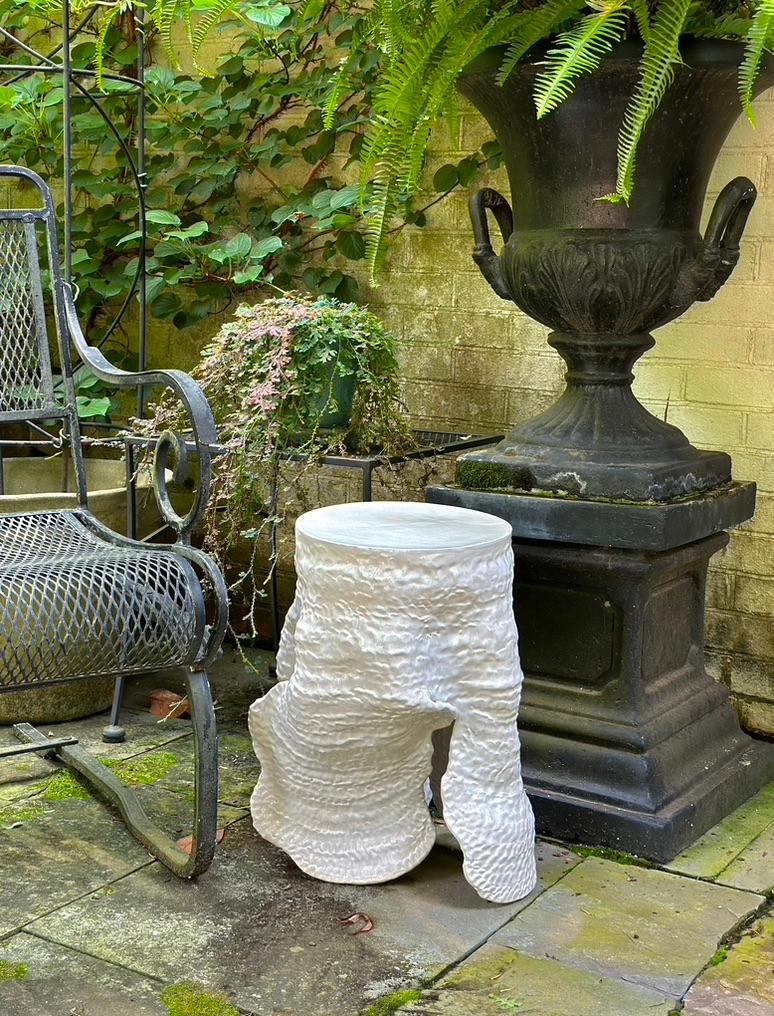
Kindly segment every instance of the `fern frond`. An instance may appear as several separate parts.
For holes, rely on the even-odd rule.
[[[99,88],[103,87],[104,64],[107,44],[107,38],[111,29],[123,14],[134,7],[132,0],[122,0],[114,6],[110,7],[101,20],[95,48],[96,82]]]
[[[650,12],[648,6],[647,0],[631,0],[629,5],[637,23],[638,30],[643,41],[647,41],[650,31]]]
[[[362,206],[368,193],[368,255],[372,273],[376,271],[384,256],[384,246],[389,227],[403,200],[419,188],[432,129],[441,116],[454,119],[454,90],[461,70],[489,46],[506,41],[517,22],[513,10],[521,6],[520,0],[509,0],[495,16],[490,15],[491,0],[435,0],[432,7],[424,0],[375,0],[372,16],[374,36],[383,55],[381,80],[373,99],[373,122],[362,147],[360,189]]]
[[[756,120],[752,105],[755,84],[759,74],[765,52],[771,45],[771,38],[774,27],[774,0],[759,0],[749,30],[744,54],[739,73],[739,90],[743,108],[751,124],[756,125]]]
[[[502,86],[528,50],[537,43],[554,32],[571,17],[587,6],[586,0],[549,0],[542,8],[528,11],[529,17],[525,18],[520,32],[515,32],[515,37],[508,46],[497,76],[497,83]]]
[[[545,69],[536,78],[534,94],[538,119],[552,111],[574,91],[576,79],[597,69],[602,59],[626,33],[628,17],[625,0],[613,0],[601,5],[601,9],[585,17],[576,28],[559,36],[554,47],[546,54]]]
[[[644,130],[674,77],[675,64],[680,61],[679,42],[691,4],[691,0],[666,0],[659,5],[653,19],[641,62],[640,75],[635,92],[625,114],[618,141],[618,172],[615,195],[610,199],[628,203],[632,192],[636,163],[637,150]]]
[[[194,30],[191,21],[191,6],[187,4],[183,5],[188,9],[183,12],[187,22],[188,32],[192,45],[194,57],[197,57],[206,38],[217,24],[225,19],[228,14],[239,15],[240,0],[210,0],[210,4],[197,20],[196,26]]]
[[[697,37],[738,41],[747,39],[752,22],[752,18],[733,15],[725,15],[715,18],[708,10],[700,9],[693,12],[691,17],[687,20],[685,29],[686,33]]]
[[[354,47],[340,66],[333,78],[323,109],[323,125],[327,131],[334,127],[337,111],[344,97],[352,88],[354,83],[353,70],[359,59],[359,55]]]
[[[163,48],[173,68],[179,66],[179,62],[175,49],[173,34],[174,25],[183,12],[183,7],[192,5],[192,0],[157,0],[151,11],[152,20],[161,37]]]

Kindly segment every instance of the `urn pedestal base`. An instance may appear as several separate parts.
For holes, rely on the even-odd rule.
[[[774,777],[774,746],[751,738],[742,731],[726,690],[706,673],[703,660],[705,583],[709,558],[728,542],[724,529],[750,517],[754,504],[753,484],[733,484],[720,490],[664,505],[606,503],[436,487],[428,489],[427,500],[487,511],[509,521],[513,528],[516,559],[515,608],[525,680],[519,717],[524,781],[542,834],[614,848],[663,862],[673,857]]]
[[[482,483],[545,492],[560,492],[567,495],[592,498],[601,497],[647,501],[663,501],[728,484],[731,477],[731,459],[726,453],[699,451],[688,446],[684,456],[643,461],[638,463],[595,462],[582,451],[517,443],[514,434],[496,446],[466,454],[458,463],[458,479],[464,485],[474,487]]]

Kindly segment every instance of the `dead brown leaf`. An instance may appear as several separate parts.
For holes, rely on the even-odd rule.
[[[356,912],[344,917],[338,917],[337,920],[340,924],[347,925],[363,925],[356,930],[352,932],[352,935],[362,934],[370,932],[374,927],[374,921],[368,914],[360,912]]]

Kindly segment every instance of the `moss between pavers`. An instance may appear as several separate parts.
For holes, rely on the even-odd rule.
[[[414,1002],[420,1001],[422,997],[421,991],[415,989],[413,990],[403,990],[384,997],[371,1006],[360,1015],[363,1016],[390,1016],[395,1013],[404,1006]]]
[[[231,753],[235,755],[242,756],[252,762],[255,760],[255,753],[252,740],[247,734],[236,734],[228,732],[222,735],[219,743],[221,754],[223,755]]]
[[[503,997],[494,995],[490,995],[489,998],[498,1009],[504,1012],[516,1012],[522,1008],[524,1003],[520,1000],[507,997]]]
[[[443,989],[455,989],[474,990],[499,980],[510,966],[514,965],[518,959],[518,953],[514,951],[498,951],[493,955],[475,959],[466,963],[457,971],[453,973],[443,981]]]
[[[7,828],[22,822],[30,821],[39,818],[44,812],[44,808],[38,801],[21,801],[10,805],[0,810],[0,828]]]
[[[703,980],[717,980],[743,988],[764,988],[772,983],[767,979],[758,981],[762,974],[771,968],[774,957],[774,919],[770,917],[757,921],[746,929],[739,941],[721,947],[715,954],[708,965],[709,969],[700,977],[699,984]],[[774,991],[770,991],[770,995],[763,996],[768,1003]]]
[[[608,848],[598,847],[569,846],[569,849],[578,856],[585,858],[594,857],[606,859],[622,865],[628,865],[646,868],[653,868],[658,867],[654,863],[642,858],[623,852]]]
[[[240,1016],[239,1011],[223,997],[210,994],[197,985],[190,983],[183,983],[167,987],[160,997],[168,1012],[168,1016]]]
[[[179,761],[175,755],[169,752],[160,752],[127,760],[116,760],[112,759],[102,760],[102,764],[108,768],[123,782],[130,786],[150,786],[159,782],[177,765]]]
[[[168,752],[162,752],[127,760],[105,759],[100,760],[103,765],[110,770],[124,783],[133,787],[154,785],[162,780],[178,763],[176,756]],[[72,771],[63,769],[49,780],[42,795],[42,799],[49,802],[68,800],[87,800],[91,797],[87,788],[88,784]]]
[[[27,978],[28,974],[28,965],[21,963],[14,964],[0,959],[0,983],[4,983],[17,980],[23,980]]]
[[[90,800],[90,795],[86,789],[86,785],[72,772],[68,770],[63,770],[50,778],[41,796],[44,801],[51,802],[56,802],[68,800]]]
[[[709,966],[717,966],[725,962],[729,954],[728,948],[724,947],[718,949],[709,962]]]

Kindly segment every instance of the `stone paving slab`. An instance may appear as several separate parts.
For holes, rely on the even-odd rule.
[[[421,1000],[396,1010],[403,1015],[411,1013],[424,1016],[501,1016],[510,1012],[517,1016],[668,1016],[673,1006],[672,999],[660,992],[639,985],[603,978],[581,970],[561,965],[554,960],[523,955],[512,950],[489,945],[478,951],[436,989],[422,992]]]
[[[249,807],[250,798],[260,775],[260,764],[254,753],[251,740],[247,734],[224,731],[219,734],[219,800],[233,807],[245,809]],[[193,798],[192,778],[193,772],[193,739],[187,738],[165,745],[157,751],[148,753],[147,758],[162,757],[166,758],[175,757],[177,764],[161,777],[157,786],[184,796],[192,802]]]
[[[770,891],[774,886],[774,822],[750,844],[734,861],[717,876],[716,882],[738,888],[762,893]]]
[[[743,938],[729,949],[725,959],[721,953],[718,963],[707,968],[687,994],[683,1016],[774,1016],[774,918],[768,918],[755,924]]]
[[[20,933],[0,945],[0,1011],[6,1016],[168,1016],[168,1008],[159,1000],[163,985],[119,966],[105,963],[63,946],[47,942],[32,935]]]
[[[664,866],[666,870],[708,879],[717,878],[767,827],[774,836],[774,781],[697,840],[694,844]]]
[[[538,958],[548,958],[598,976],[640,984],[679,998],[717,950],[719,939],[756,911],[764,901],[761,896],[653,869],[625,865],[597,858],[588,858],[493,937],[492,941]]]
[[[340,1016],[358,1013],[375,998],[440,972],[479,945],[529,901],[499,907],[482,901],[462,878],[460,857],[438,848],[425,863],[409,875],[389,885],[369,887],[334,886],[312,880],[299,871],[286,856],[260,839],[246,820],[229,828],[210,872],[195,883],[180,883],[155,864],[114,884],[105,895],[98,892],[36,922],[30,930],[110,962],[122,963],[165,982],[178,978],[181,970],[196,971],[196,980],[227,995],[246,1010],[278,1016]],[[543,884],[549,886],[577,864],[577,858],[557,847],[542,848],[540,863]],[[376,922],[373,932],[355,935],[337,919],[355,912],[366,912]]]
[[[113,745],[105,744],[101,739],[101,729],[107,721],[107,714],[54,725],[42,725],[38,727],[45,735],[54,737],[75,736],[84,750],[95,756],[123,760],[191,736],[190,721],[175,721],[169,724],[158,725],[157,721],[141,713],[130,711],[123,716],[122,721],[127,731],[127,738],[125,742]],[[47,760],[31,755],[15,756],[0,763],[0,808],[4,801],[26,797],[32,784],[49,776],[52,771],[52,765]],[[14,746],[19,744],[9,727],[0,727],[0,747]]]
[[[87,785],[67,769],[44,763],[46,778],[32,783],[21,781],[26,797],[4,801],[0,807],[0,896],[3,900],[0,916],[0,936],[151,861],[149,853],[134,840],[114,811],[90,793]],[[135,777],[153,782],[133,787],[147,813],[174,838],[191,835],[193,817],[193,791],[187,784],[184,793],[165,790],[163,773],[171,763],[167,778],[179,769],[181,783],[192,778],[192,740],[185,737],[174,756],[168,746],[124,762],[118,772],[131,784]],[[219,824],[222,828],[246,816],[246,810],[223,804],[219,805]]]
[[[117,879],[149,863],[149,855],[127,832],[121,820],[96,801],[67,800],[51,804],[43,802],[32,818],[21,821],[17,827],[0,831],[0,937],[30,921],[80,896]]]

